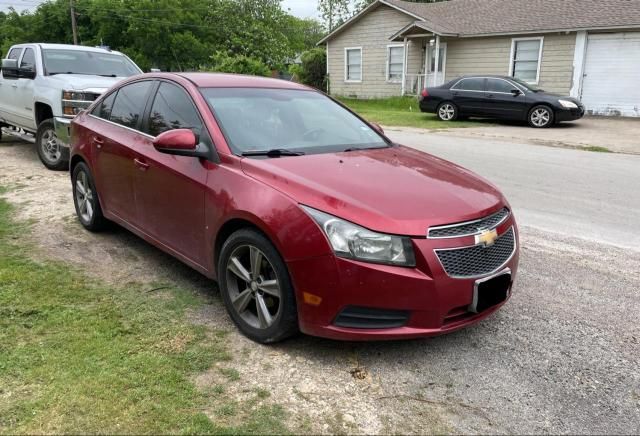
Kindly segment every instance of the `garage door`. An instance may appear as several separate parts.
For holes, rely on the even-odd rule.
[[[587,110],[595,114],[604,115],[616,115],[640,117],[640,32],[632,32],[628,33],[602,34],[589,35],[585,62],[582,92],[582,100]]]

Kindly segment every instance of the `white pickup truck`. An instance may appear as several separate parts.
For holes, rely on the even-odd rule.
[[[142,73],[139,67],[124,54],[102,48],[55,44],[18,44],[11,48],[3,61],[0,76],[0,138],[2,132],[11,134],[36,143],[36,149],[41,160],[47,168],[55,170],[65,170],[68,166],[69,151],[68,146],[69,125],[72,118],[87,107],[111,86],[123,78]]]

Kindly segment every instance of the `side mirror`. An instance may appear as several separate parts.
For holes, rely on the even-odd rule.
[[[15,59],[2,59],[2,74],[5,79],[19,79],[18,66],[18,61]]]
[[[512,88],[511,93],[516,97],[522,94],[522,92],[518,89],[513,89]]]
[[[384,135],[384,131],[382,127],[379,124],[375,123],[370,123],[373,128],[379,133],[383,135]]]
[[[18,74],[19,78],[33,79],[37,76],[36,75],[35,67],[30,65],[29,66],[23,67],[18,69]]]
[[[159,135],[154,139],[153,144],[156,150],[162,153],[181,156],[202,157],[207,158],[210,154],[206,147],[198,145],[198,139],[192,130],[188,129],[173,129],[165,132]]]

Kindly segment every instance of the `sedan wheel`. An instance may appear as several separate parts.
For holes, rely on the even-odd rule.
[[[543,106],[535,106],[531,111],[529,115],[529,123],[532,127],[539,128],[543,128],[548,127],[552,124],[553,120],[553,113],[549,107]]]
[[[440,105],[437,112],[439,118],[443,121],[449,121],[454,120],[457,116],[457,110],[455,106],[451,103],[446,102]]]
[[[281,289],[274,268],[266,256],[257,247],[250,245],[243,245],[235,249],[227,263],[227,279],[228,291],[233,307],[238,315],[248,324],[257,329],[267,329],[274,323],[274,319],[278,316],[281,306]]]
[[[256,342],[266,343],[279,341],[297,332],[297,307],[292,286],[286,266],[277,250],[265,236],[253,229],[242,229],[232,234],[224,243],[218,261],[218,275],[221,294],[231,318],[245,335]]]
[[[104,217],[91,173],[88,167],[84,162],[80,162],[74,167],[72,175],[72,184],[74,204],[78,218],[83,226],[90,231],[98,231],[103,229],[106,225],[107,221]]]

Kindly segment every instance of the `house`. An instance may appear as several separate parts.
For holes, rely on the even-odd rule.
[[[454,0],[432,3],[416,3],[400,0],[377,0],[325,37],[319,44],[326,44],[328,62],[327,69],[332,95],[375,98],[419,93],[423,87],[440,85],[461,75],[474,74],[495,74],[515,76],[548,91],[580,98],[590,113],[605,115],[640,116],[640,0]]]

